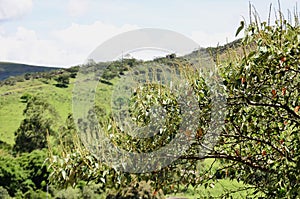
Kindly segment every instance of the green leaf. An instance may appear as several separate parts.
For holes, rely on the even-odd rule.
[[[244,21],[241,21],[240,23],[240,27],[238,28],[236,33],[235,36],[239,36],[238,35],[241,31],[242,30],[244,29]]]

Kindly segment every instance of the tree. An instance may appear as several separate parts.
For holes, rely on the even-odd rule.
[[[207,172],[207,179],[215,178],[220,174],[245,183],[250,188],[254,188],[256,194],[263,194],[269,198],[280,198],[284,197],[297,198],[300,192],[299,175],[299,154],[298,149],[300,138],[298,133],[300,128],[299,99],[300,71],[299,58],[300,52],[298,48],[300,42],[298,38],[300,31],[299,23],[296,18],[295,24],[284,19],[280,13],[280,17],[273,26],[265,22],[260,23],[256,22],[250,24],[245,30],[245,36],[243,40],[243,56],[219,65],[227,93],[226,124],[219,137],[219,142],[205,157],[197,157],[194,153],[180,158],[192,161],[211,158],[221,160],[222,166],[215,173]]]
[[[7,155],[0,157],[0,191],[2,187],[7,190],[10,196],[16,196],[18,192],[22,195],[24,193],[31,191],[37,191],[38,189],[42,189],[46,192],[46,185],[48,182],[49,171],[47,168],[47,164],[45,164],[45,160],[47,156],[46,150],[36,150],[30,153],[22,153],[19,157],[14,157]],[[1,195],[1,190],[0,193],[0,198],[2,198]]]
[[[28,177],[26,173],[20,165],[18,161],[14,157],[6,156],[1,156],[0,159],[0,179],[1,179],[0,183],[0,187],[2,187],[7,190],[10,195],[10,196],[14,196],[17,191],[20,190],[28,190],[28,186],[26,185],[25,181]]]
[[[77,130],[74,122],[73,115],[71,114],[69,114],[66,120],[65,125],[66,126],[62,126],[59,131],[59,139],[57,140],[59,143],[59,147],[60,145],[62,150],[63,149],[69,151],[73,148],[75,148],[74,141],[75,138],[77,134]]]
[[[50,172],[47,167],[49,165],[45,164],[45,160],[47,159],[47,153],[46,149],[42,149],[44,150],[35,150],[30,153],[23,153],[21,156],[17,157],[17,159],[21,167],[25,170],[27,174],[29,179],[34,183],[34,190],[41,189],[46,192],[46,184],[48,184],[48,177],[50,173]]]
[[[55,79],[57,82],[56,86],[59,87],[65,88],[68,87],[70,75],[66,74],[62,74],[55,78]]]
[[[21,122],[20,126],[15,133],[15,144],[13,150],[17,152],[30,152],[36,149],[41,149],[47,147],[47,135],[52,135],[54,132],[52,127],[54,119],[57,115],[55,109],[43,99],[36,96],[32,96],[32,97],[28,99],[27,105],[23,113],[25,119]]]
[[[298,198],[300,193],[300,155],[299,151],[300,139],[300,56],[300,34],[299,17],[295,16],[295,22],[285,20],[280,11],[279,16],[274,25],[264,22],[259,22],[258,16],[254,15],[255,21],[246,26],[244,22],[238,32],[245,30],[245,35],[242,41],[242,46],[234,56],[231,55],[224,60],[218,60],[217,64],[226,93],[227,107],[219,107],[219,112],[225,112],[224,125],[220,131],[216,144],[208,149],[205,155],[199,156],[199,150],[203,145],[203,138],[210,132],[207,124],[212,113],[209,88],[199,72],[199,76],[193,71],[187,74],[190,78],[190,84],[198,97],[199,106],[202,108],[199,114],[199,126],[195,136],[185,135],[193,139],[190,148],[174,162],[160,170],[145,174],[129,174],[116,171],[112,183],[119,183],[121,187],[135,178],[142,180],[153,180],[156,188],[162,188],[166,192],[170,191],[174,185],[183,185],[187,187],[190,185],[194,187],[203,186],[207,187],[210,182],[223,178],[235,179],[246,186],[234,191],[239,191],[249,189],[253,190],[252,197],[281,198]],[[92,169],[76,174],[79,178],[100,180],[104,177],[103,172],[98,171],[107,167],[100,167],[97,158],[86,158],[91,156],[90,152],[82,153],[79,149],[76,156]],[[126,148],[128,140],[118,128],[114,129],[112,125],[108,134],[114,137],[121,137],[119,145]],[[136,117],[144,119],[149,107],[145,106],[142,97],[142,101],[136,101],[141,109]],[[208,159],[212,160],[212,164],[205,169],[197,170],[197,165]],[[154,91],[145,89],[144,95],[146,99]],[[169,101],[175,103],[171,96],[165,96],[164,101]],[[150,140],[143,144],[145,148],[156,140]],[[151,100],[159,101],[160,97],[155,95]],[[68,169],[70,163],[65,162],[63,168]],[[176,128],[166,133],[177,133]],[[224,193],[224,197],[229,197],[231,193]],[[137,148],[133,147],[128,149],[133,151]],[[110,168],[109,172],[113,174],[113,168]],[[69,178],[65,176],[64,180],[68,182]],[[173,128],[172,123],[168,128]],[[109,184],[104,179],[104,184]],[[59,171],[58,166],[55,171]]]

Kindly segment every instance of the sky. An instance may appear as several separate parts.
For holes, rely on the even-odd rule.
[[[200,47],[216,46],[225,44],[236,39],[235,34],[241,20],[249,18],[249,0],[53,0],[49,1],[45,0],[0,0],[0,61],[16,62],[21,63],[48,66],[68,67],[84,63],[87,58],[95,48],[105,41],[116,35],[132,30],[143,28],[157,28],[171,30],[182,34],[198,43]],[[270,3],[272,3],[274,9],[278,9],[278,0],[252,0],[251,2],[255,7],[259,14],[262,20],[267,20]],[[293,10],[300,0],[281,0],[281,7],[284,12],[288,9]]]

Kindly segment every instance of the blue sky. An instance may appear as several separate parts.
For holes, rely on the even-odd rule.
[[[248,0],[127,0],[53,0],[49,1],[43,0],[0,0],[0,61],[6,61],[19,62],[31,64],[58,66],[68,66],[81,64],[96,47],[106,40],[113,36],[123,32],[140,28],[159,28],[171,30],[181,33],[197,42],[201,47],[214,46],[236,39],[234,35],[240,21],[243,17],[248,18]],[[252,0],[262,19],[266,19],[270,3],[276,8],[278,8],[277,0]],[[296,4],[300,0],[282,0],[282,10],[293,9]]]

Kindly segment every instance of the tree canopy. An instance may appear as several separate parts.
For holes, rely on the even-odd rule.
[[[300,111],[300,29],[298,17],[286,21],[281,14],[274,24],[260,21],[257,14],[248,26],[244,21],[237,33],[245,31],[240,48],[234,54],[229,48],[227,57],[216,57],[217,67],[224,86],[226,98],[226,107],[219,107],[219,111],[225,113],[224,125],[216,139],[215,145],[207,148],[205,155],[199,156],[199,147],[203,148],[203,139],[210,131],[207,123],[212,113],[210,94],[208,86],[201,75],[193,71],[187,72],[190,85],[196,94],[201,111],[198,116],[198,128],[194,136],[186,132],[179,132],[176,126],[176,118],[180,112],[176,112],[176,102],[172,95],[159,95],[155,85],[140,88],[143,92],[133,96],[135,109],[131,116],[141,123],[148,123],[147,113],[154,102],[162,104],[167,101],[165,107],[171,107],[171,120],[166,125],[162,135],[141,141],[133,140],[112,121],[108,122],[107,134],[114,136],[115,143],[130,151],[143,150],[152,150],[162,145],[175,134],[182,133],[193,140],[190,148],[174,162],[167,166],[158,170],[147,173],[133,174],[122,172],[101,163],[93,153],[80,145],[68,154],[54,155],[50,160],[53,170],[52,179],[63,184],[76,184],[79,179],[90,180],[102,183],[104,187],[112,187],[119,188],[131,183],[135,179],[151,181],[156,190],[163,189],[165,193],[176,191],[178,185],[198,187],[205,186],[221,178],[235,179],[246,186],[234,191],[239,191],[247,189],[252,190],[252,197],[281,198],[298,198],[300,191],[300,154],[298,149],[300,145]],[[205,166],[208,159],[212,164]],[[224,195],[229,196],[229,192]]]

